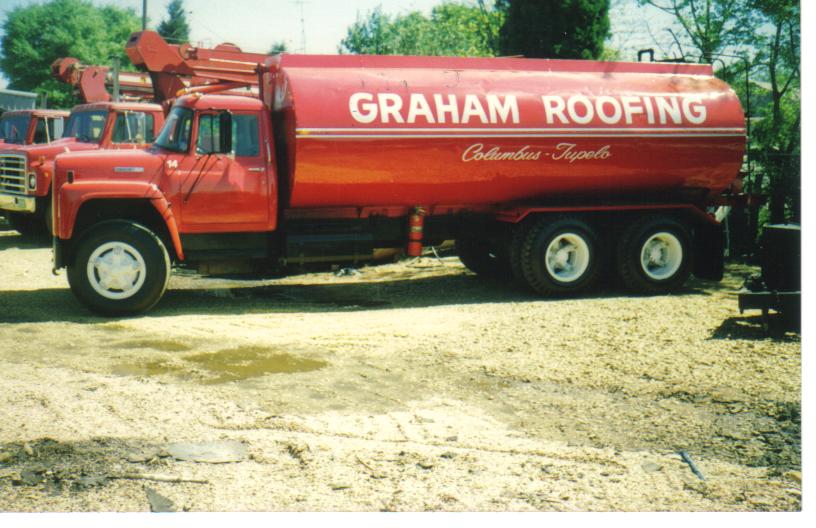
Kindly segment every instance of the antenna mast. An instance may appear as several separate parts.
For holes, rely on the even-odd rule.
[[[302,53],[306,53],[306,41],[305,22],[304,9],[303,7],[307,2],[300,0],[293,2],[299,7],[300,11],[301,35],[301,46],[299,51]]]

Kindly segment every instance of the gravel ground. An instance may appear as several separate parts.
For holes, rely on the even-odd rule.
[[[176,273],[162,303],[146,316],[116,320],[91,317],[70,294],[65,276],[50,274],[50,250],[6,230],[0,236],[0,511],[419,511],[793,511],[801,509],[800,337],[774,320],[768,336],[757,313],[739,314],[733,292],[752,268],[732,265],[722,283],[690,281],[686,290],[671,296],[635,297],[610,288],[580,299],[547,300],[472,275],[452,256],[362,268],[361,273],[340,277],[327,273],[259,281],[217,280]],[[180,444],[195,447],[204,441],[213,449],[236,447],[234,462],[200,462],[173,454]],[[701,476],[680,456],[685,452]]]

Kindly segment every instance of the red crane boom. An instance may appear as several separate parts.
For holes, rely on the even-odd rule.
[[[132,63],[145,72],[119,72],[118,80],[121,97],[126,100],[169,103],[182,91],[226,91],[234,95],[257,96],[258,77],[257,68],[268,56],[261,54],[244,52],[236,45],[229,43],[220,44],[213,49],[196,47],[187,43],[179,45],[169,44],[155,31],[143,31],[132,34],[126,46],[126,52]],[[112,101],[113,74],[107,66],[83,66],[78,59],[69,57],[56,60],[51,66],[53,76],[76,87],[83,102],[88,103]]]

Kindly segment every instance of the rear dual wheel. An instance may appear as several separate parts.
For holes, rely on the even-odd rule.
[[[537,292],[546,295],[558,295],[578,293],[588,288],[595,280],[598,274],[598,250],[597,237],[593,228],[581,219],[568,217],[554,220],[547,218],[542,218],[527,227],[521,227],[513,249],[514,269],[518,270],[528,285]]]
[[[602,269],[613,266],[612,254],[608,259],[601,257],[597,235],[591,224],[578,217],[564,217],[557,219],[543,217],[525,225],[519,225],[510,244],[510,258],[513,274],[539,293],[546,295],[561,295],[578,293],[587,289],[594,284]],[[687,226],[674,218],[662,215],[650,215],[635,220],[627,225],[616,246],[614,265],[623,284],[630,290],[641,293],[663,293],[678,290],[690,276],[692,264],[692,237]]]
[[[691,236],[687,227],[673,218],[665,216],[647,216],[635,221],[626,228],[621,237],[617,248],[616,265],[618,275],[626,287],[633,291],[643,293],[660,293],[674,291],[681,287],[691,274],[692,256]]]

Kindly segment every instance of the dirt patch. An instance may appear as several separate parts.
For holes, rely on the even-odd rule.
[[[71,295],[64,276],[51,276],[49,248],[21,241],[13,232],[0,232],[0,369],[0,511],[181,511],[436,510],[449,511],[700,510],[717,511],[798,510],[801,503],[800,336],[774,318],[770,334],[757,314],[739,314],[733,293],[753,268],[730,265],[723,283],[691,281],[685,290],[670,296],[630,296],[610,286],[578,299],[541,299],[500,282],[487,282],[466,271],[455,258],[427,258],[360,270],[360,274],[314,274],[274,280],[208,279],[176,274],[162,303],[146,316],[115,320],[98,318],[85,311]],[[248,458],[224,465],[179,460],[163,455],[168,444],[236,441],[248,447]],[[686,453],[705,480],[694,473],[680,453]],[[127,474],[164,479],[123,478]]]

